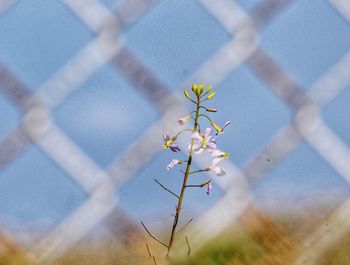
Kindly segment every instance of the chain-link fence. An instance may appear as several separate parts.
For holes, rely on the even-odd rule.
[[[41,260],[58,258],[80,242],[97,225],[102,224],[112,230],[126,223],[132,227],[132,222],[119,207],[120,203],[115,193],[123,184],[127,183],[157,157],[160,151],[159,140],[155,135],[173,126],[178,114],[187,108],[176,96],[193,83],[204,83],[216,86],[231,76],[243,65],[264,83],[293,114],[289,123],[275,131],[273,137],[264,142],[264,146],[247,161],[239,167],[231,161],[224,164],[229,176],[217,180],[223,192],[219,200],[192,222],[189,232],[193,248],[199,248],[224,231],[239,220],[258,234],[259,224],[264,223],[274,235],[271,240],[279,240],[283,248],[293,252],[296,264],[318,264],[319,258],[349,231],[350,201],[346,199],[338,208],[333,210],[329,218],[316,229],[302,242],[295,242],[276,228],[274,222],[255,208],[249,187],[267,175],[290,156],[299,145],[305,143],[320,155],[346,181],[350,181],[350,152],[346,144],[324,121],[321,112],[350,84],[350,58],[347,52],[333,65],[328,65],[328,70],[307,90],[279,64],[259,42],[258,33],[267,29],[272,21],[285,12],[297,1],[287,0],[268,0],[256,1],[248,9],[232,0],[197,0],[204,13],[212,17],[229,36],[228,41],[220,47],[191,73],[185,73],[184,81],[174,92],[162,79],[160,75],[147,66],[128,46],[124,33],[136,26],[143,27],[139,23],[161,3],[154,0],[131,0],[119,1],[114,8],[106,8],[107,4],[94,0],[64,0],[59,3],[75,15],[94,36],[83,46],[36,90],[30,88],[6,64],[0,64],[0,88],[7,101],[20,111],[20,123],[0,141],[0,166],[5,172],[29,148],[34,145],[80,186],[86,194],[85,200],[67,216],[48,231],[40,236],[36,244],[29,250]],[[107,65],[131,83],[133,89],[154,107],[159,112],[159,118],[140,135],[107,166],[103,168],[52,118],[53,111],[74,96],[84,83]],[[350,22],[350,0],[332,0],[324,3],[331,12]],[[10,0],[0,2],[0,14],[5,17],[22,3]],[[196,161],[200,166],[203,161]]]

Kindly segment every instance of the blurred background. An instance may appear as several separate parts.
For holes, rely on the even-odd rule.
[[[350,0],[344,0],[101,0],[0,0],[0,257],[2,264],[22,264],[44,262],[51,264],[155,264],[146,247],[147,242],[158,263],[189,264],[349,264],[350,196],[350,118]],[[188,247],[180,234],[173,260],[162,260],[163,250],[148,237],[140,225],[140,219],[161,239],[167,240],[176,200],[154,183],[155,178],[176,191],[180,189],[182,175],[177,170],[167,171],[166,166],[172,158],[184,158],[187,153],[175,154],[162,150],[162,135],[164,131],[175,132],[180,129],[176,121],[191,111],[191,106],[182,96],[183,89],[190,89],[192,83],[202,83],[213,86],[217,93],[209,105],[220,110],[212,117],[218,124],[233,121],[217,144],[232,156],[222,164],[228,174],[220,178],[212,175],[214,188],[209,197],[202,188],[186,193],[181,224],[194,219],[184,232],[191,243],[192,255],[184,259]],[[207,161],[197,158],[194,166],[199,169],[207,166]],[[203,174],[195,181],[208,179],[208,175]],[[179,143],[186,150],[186,138]]]

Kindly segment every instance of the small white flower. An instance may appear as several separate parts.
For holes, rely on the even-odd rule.
[[[178,159],[172,159],[171,161],[167,166],[167,170],[169,170],[173,168],[174,167],[176,166],[174,165],[181,164],[182,162],[182,161]]]
[[[211,155],[213,158],[212,164],[208,167],[208,169],[215,172],[217,176],[224,176],[226,173],[224,169],[219,166],[219,163],[226,158],[230,157],[229,156],[229,154],[225,152],[218,150],[214,150],[211,154]]]
[[[206,128],[204,132],[205,133],[199,133],[197,132],[193,133],[192,137],[196,142],[193,147],[193,151],[198,154],[207,149],[210,151],[214,151],[216,148],[216,144],[212,137],[211,132],[212,134],[212,129],[210,128]]]

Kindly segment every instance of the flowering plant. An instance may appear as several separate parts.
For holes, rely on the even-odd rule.
[[[143,222],[141,222],[142,225],[151,237],[167,248],[167,254],[169,254],[174,242],[176,234],[185,193],[186,189],[196,187],[201,188],[206,187],[206,193],[209,195],[212,190],[211,178],[206,180],[200,184],[190,185],[188,183],[189,176],[196,173],[213,171],[218,176],[222,176],[226,174],[223,168],[220,167],[220,162],[229,157],[229,154],[217,148],[217,137],[224,133],[224,129],[232,122],[226,121],[222,127],[218,125],[206,114],[202,113],[202,111],[213,113],[217,112],[217,108],[207,107],[202,104],[210,100],[214,97],[216,92],[213,92],[211,86],[205,88],[205,85],[192,84],[192,96],[188,91],[184,90],[184,96],[195,105],[195,109],[185,116],[177,121],[179,125],[183,125],[187,122],[192,119],[194,123],[192,129],[185,129],[172,136],[167,132],[163,134],[163,149],[168,149],[175,153],[181,151],[176,141],[180,134],[186,131],[191,131],[191,141],[188,147],[188,159],[183,161],[176,158],[172,159],[167,166],[168,171],[176,166],[184,164],[186,170],[180,170],[183,174],[183,179],[181,189],[179,194],[176,193],[167,188],[157,180],[155,180],[162,188],[177,198],[177,203],[174,215],[173,224],[171,230],[169,242],[167,244],[161,241],[148,231]],[[191,171],[192,160],[194,155],[199,154],[204,152],[209,153],[212,158],[212,163],[207,167],[199,170]],[[208,120],[211,126],[202,130],[200,123],[200,118],[204,118]],[[186,241],[190,250],[191,250],[187,236]]]

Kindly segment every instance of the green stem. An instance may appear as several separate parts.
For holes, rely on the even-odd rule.
[[[192,156],[194,143],[194,139],[192,139],[189,152],[189,155],[185,172],[182,185],[181,191],[178,199],[178,203],[176,207],[176,211],[174,216],[174,220],[168,245],[168,249],[167,254],[168,256],[173,245],[176,233],[176,229],[177,227],[182,205],[185,192],[188,179],[190,172],[191,165],[192,161]],[[193,134],[197,129],[199,116],[200,106],[200,99],[201,98],[197,97],[196,108],[195,122],[192,130]]]

